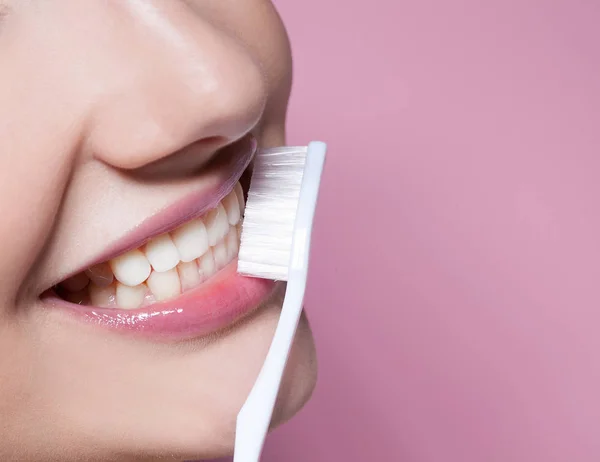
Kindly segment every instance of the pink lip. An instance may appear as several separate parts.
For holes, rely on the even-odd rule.
[[[114,309],[77,305],[61,299],[52,291],[47,292],[41,297],[49,307],[60,309],[84,320],[114,330],[146,334],[153,337],[181,339],[206,335],[230,325],[256,308],[274,292],[276,285],[275,281],[244,277],[237,274],[237,259],[208,281],[172,300],[157,303],[135,310]],[[122,239],[108,246],[107,250],[78,271],[143,245],[151,237],[167,232],[215,207],[232,189],[249,165],[257,149],[257,143],[254,137],[248,135],[220,152],[218,164],[211,166],[219,181],[207,189],[193,193],[152,217],[144,221]]]
[[[47,302],[51,307],[66,310],[71,314],[80,317],[85,321],[116,330],[137,333],[154,337],[176,340],[203,336],[224,328],[238,320],[254,310],[275,291],[276,285],[275,281],[245,277],[237,274],[237,261],[234,261],[206,283],[172,300],[156,303],[145,308],[130,310],[91,307],[72,304],[52,295],[47,296]]]
[[[172,230],[184,223],[204,214],[218,204],[233,188],[251,162],[257,150],[257,141],[252,135],[248,135],[235,143],[224,148],[217,157],[217,161],[208,168],[218,176],[218,181],[213,185],[189,195],[141,223],[136,228],[121,239],[107,246],[105,251],[76,272],[74,274],[98,263],[106,261],[129,250],[140,247],[151,238]]]

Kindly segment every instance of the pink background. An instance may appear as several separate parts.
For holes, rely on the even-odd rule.
[[[268,440],[264,461],[540,462],[600,460],[600,37],[600,3],[596,1],[464,0],[361,1],[339,0],[278,0],[277,5],[289,29],[295,54],[295,83],[289,122],[290,143],[304,143],[316,138],[329,142],[330,154],[317,220],[307,310],[310,314],[320,354],[320,380],[312,401],[295,420],[275,432]]]

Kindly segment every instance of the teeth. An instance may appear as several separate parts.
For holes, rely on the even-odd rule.
[[[179,253],[175,245],[168,234],[165,233],[153,239],[146,244],[145,254],[153,269],[158,272],[163,272],[173,269],[179,262]]]
[[[98,286],[103,287],[110,285],[113,281],[114,277],[111,269],[108,263],[101,263],[90,268],[85,271],[85,273],[89,278],[92,282]]]
[[[209,247],[208,240],[208,234],[205,226],[202,220],[198,219],[195,219],[179,228],[172,233],[172,239],[179,253],[179,256],[182,262],[190,262],[198,258],[204,254]]]
[[[89,284],[89,280],[88,276],[84,273],[79,273],[74,276],[62,282],[61,286],[70,292],[76,292],[80,291],[85,288]]]
[[[237,195],[235,191],[231,191],[226,197],[223,201],[223,204],[227,214],[229,224],[234,226],[237,225],[240,219],[240,206],[238,200]]]
[[[148,290],[146,290],[146,294],[145,296],[144,303],[145,305],[149,305],[155,303],[156,301],[156,299],[152,293]]]
[[[181,286],[182,291],[188,290],[195,287],[201,283],[202,281],[198,268],[196,261],[189,262],[180,263],[177,268]]]
[[[240,183],[239,182],[235,184],[234,191],[235,192],[238,200],[238,202],[240,209],[240,215],[242,216],[244,215],[245,203],[243,190]]]
[[[217,270],[219,270],[226,266],[228,262],[228,253],[227,248],[225,242],[222,241],[213,248],[213,252],[215,265]]]
[[[239,240],[237,228],[231,228],[226,238],[227,259],[230,261],[234,259],[238,255],[239,249]]]
[[[116,279],[123,284],[133,287],[140,284],[146,280],[150,274],[151,268],[149,261],[140,250],[135,249],[111,260],[109,263]]]
[[[148,287],[157,301],[164,300],[175,297],[181,293],[181,286],[178,274],[176,269],[172,269],[164,272],[153,271],[147,280]]]
[[[198,261],[198,270],[202,280],[204,281],[213,275],[216,271],[215,263],[212,250],[210,248]]]
[[[212,276],[235,259],[239,251],[241,228],[241,220],[245,206],[242,188],[238,183],[216,208],[212,210],[203,218],[194,219],[171,232],[155,237],[139,249],[132,250],[107,262],[96,265],[60,283],[65,298],[73,303],[112,308],[133,309],[176,297],[183,292],[194,288]]]
[[[119,307],[125,309],[135,309],[141,306],[145,298],[147,288],[143,283],[134,287],[127,286],[123,284],[117,283],[116,288],[116,302]]]
[[[101,287],[98,286],[93,283],[89,284],[89,291],[90,301],[93,306],[104,307],[114,307],[116,302],[115,285],[113,284],[109,286]]]
[[[208,240],[211,247],[216,245],[223,237],[225,237],[229,229],[229,224],[226,211],[221,203],[218,207],[210,211],[207,216],[205,221],[208,234]]]

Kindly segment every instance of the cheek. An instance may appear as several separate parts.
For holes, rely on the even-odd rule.
[[[2,215],[0,222],[0,241],[4,243],[0,265],[0,305],[6,305],[7,301],[18,298],[17,293],[51,232],[74,161],[74,156],[81,131],[80,122],[73,108],[69,106],[71,87],[64,79],[54,75],[60,64],[44,63],[44,56],[49,54],[33,40],[27,37],[27,29],[21,34],[3,36],[2,44],[9,44],[10,50],[0,49],[2,68],[0,75],[0,155],[0,208]]]
[[[69,176],[69,160],[49,158],[37,152],[27,152],[33,146],[12,145],[4,139],[2,149],[8,144],[10,150],[22,154],[14,161],[1,157],[0,162],[0,206],[2,217],[0,225],[0,241],[10,245],[2,245],[2,260],[0,264],[0,281],[2,298],[0,304],[7,304],[9,300],[20,299],[19,290],[30,271],[35,269],[35,263],[52,231],[54,221],[59,213],[62,195]],[[54,148],[50,141],[41,145],[51,153]],[[61,153],[63,149],[59,147],[57,151]]]
[[[30,344],[26,343],[22,337],[22,332],[16,326],[4,323],[0,325],[0,351],[5,352],[10,352],[10,354],[0,354],[0,415],[3,423],[10,423],[6,428],[18,428],[15,421],[22,409],[30,407],[27,403],[33,395],[30,391],[27,379],[31,372],[24,365],[31,364],[31,358],[33,354]]]

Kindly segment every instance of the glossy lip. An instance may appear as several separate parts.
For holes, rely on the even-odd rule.
[[[104,308],[77,305],[66,301],[52,294],[45,297],[46,304],[53,308],[61,309],[87,322],[114,330],[168,340],[183,340],[207,335],[227,327],[256,309],[275,292],[278,284],[274,281],[241,276],[237,272],[237,259],[206,282],[174,299],[153,304],[147,307],[131,310]]]
[[[114,330],[176,340],[204,336],[227,327],[260,306],[275,290],[278,284],[274,281],[242,276],[237,273],[237,258],[207,281],[175,298],[133,310],[114,308],[104,308],[74,304],[62,299],[49,289],[40,297],[48,308],[56,308],[87,322]],[[144,221],[120,240],[107,246],[107,250],[73,274],[80,272],[95,264],[106,261],[131,249],[140,247],[152,237],[169,231],[186,222],[204,214],[218,204],[233,188],[250,164],[257,149],[257,140],[249,135],[220,151],[218,163],[208,167],[218,173],[222,181],[210,190],[192,193],[169,207]]]

